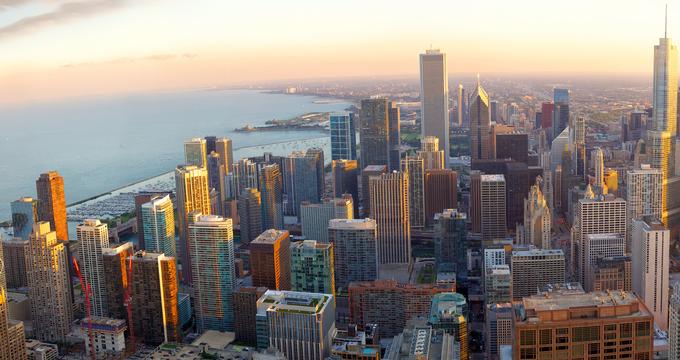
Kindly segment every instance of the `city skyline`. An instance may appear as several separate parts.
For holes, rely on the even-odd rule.
[[[0,4],[0,50],[6,55],[1,62],[0,79],[6,86],[0,88],[2,102],[23,102],[67,97],[216,86],[246,85],[268,81],[341,77],[417,75],[419,53],[437,47],[447,54],[450,73],[547,73],[650,74],[653,60],[649,53],[650,43],[663,35],[664,2],[617,2],[607,1],[592,3],[586,1],[556,10],[554,4],[493,2],[487,3],[438,4],[437,13],[427,12],[428,6],[408,7],[402,2],[389,11],[378,11],[381,2],[367,4],[321,5],[304,0],[269,5],[271,11],[261,14],[253,4],[229,4],[209,1],[198,6],[177,0],[165,2],[149,1],[132,2],[104,0],[87,2],[82,0],[46,2],[25,0]],[[671,39],[677,31],[673,20],[680,17],[680,9],[670,5],[668,33]],[[355,17],[356,27],[328,27],[328,20]],[[451,22],[450,14],[483,13],[489,18],[481,26],[476,17],[457,16],[458,22]],[[633,32],[627,22],[638,23]],[[116,25],[122,22],[128,25],[123,29]]]

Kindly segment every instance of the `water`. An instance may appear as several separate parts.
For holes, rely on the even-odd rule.
[[[21,196],[35,196],[35,180],[39,174],[48,170],[58,170],[64,178],[67,203],[72,203],[147,178],[170,171],[183,160],[183,141],[191,137],[211,135],[231,137],[234,148],[321,137],[325,135],[318,131],[302,131],[238,133],[232,130],[245,124],[260,125],[273,118],[286,119],[305,113],[342,110],[351,104],[345,103],[314,103],[315,97],[266,93],[247,90],[226,90],[222,91],[194,91],[109,97],[104,98],[0,107],[0,219],[9,219],[9,203]]]

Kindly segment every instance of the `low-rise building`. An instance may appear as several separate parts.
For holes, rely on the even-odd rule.
[[[124,334],[127,328],[126,320],[120,319],[114,319],[103,317],[98,317],[94,316],[89,318],[85,318],[79,322],[78,327],[76,331],[79,337],[84,340],[86,353],[90,354],[90,347],[94,344],[94,350],[97,354],[120,353],[125,350],[125,338]]]

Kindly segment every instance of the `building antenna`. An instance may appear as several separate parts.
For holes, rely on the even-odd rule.
[[[667,38],[667,4],[666,2],[665,9],[665,22],[664,27],[665,25],[664,32],[664,38]]]

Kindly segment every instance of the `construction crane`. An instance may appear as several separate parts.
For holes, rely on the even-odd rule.
[[[77,261],[75,257],[72,257],[73,266],[82,286],[85,297],[85,303],[87,323],[87,329],[89,340],[89,344],[90,356],[92,360],[96,360],[96,352],[94,344],[94,334],[92,330],[91,306],[90,302],[91,290],[90,284],[85,281],[82,275]]]
[[[127,264],[126,269],[123,270],[127,272],[127,280],[125,284],[124,305],[126,307],[128,320],[128,326],[131,349],[133,353],[136,349],[136,341],[134,332],[134,328],[132,320],[132,259],[132,253],[127,258]]]

